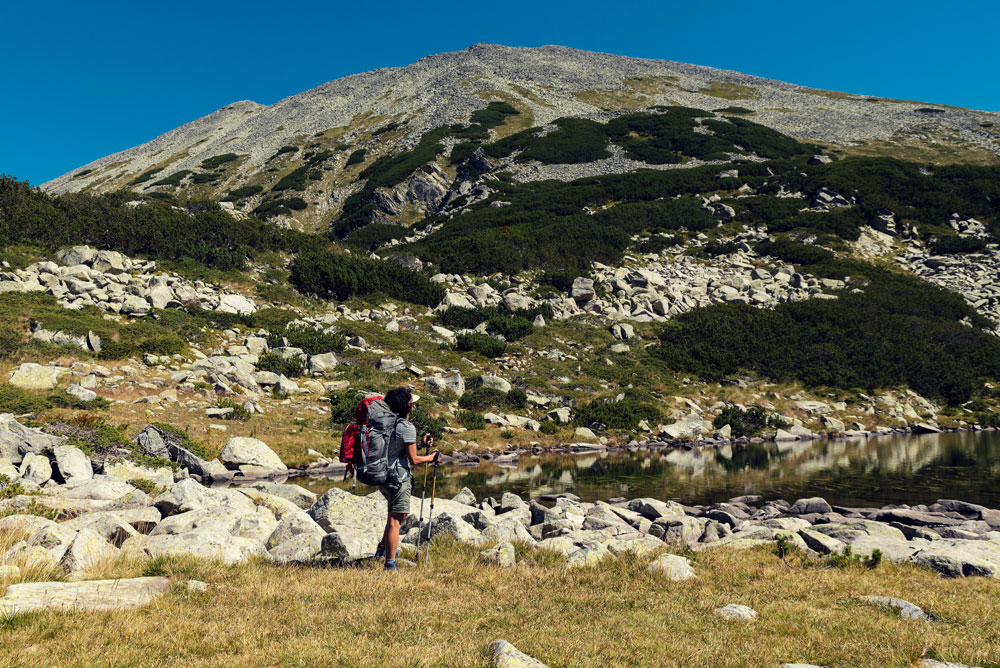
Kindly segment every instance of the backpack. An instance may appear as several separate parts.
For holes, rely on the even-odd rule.
[[[373,486],[385,485],[390,480],[390,464],[388,456],[389,442],[400,418],[390,409],[381,396],[376,395],[362,400],[356,408],[354,421],[347,426],[343,434],[339,460],[348,464],[344,479],[353,472],[356,481]]]

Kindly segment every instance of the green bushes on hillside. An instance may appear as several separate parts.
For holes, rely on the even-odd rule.
[[[273,331],[268,334],[267,341],[269,347],[276,347],[289,346],[299,348],[309,355],[316,355],[342,351],[346,345],[346,337],[340,332],[328,332],[318,328],[305,326],[286,325],[282,329]]]
[[[190,170],[180,170],[161,180],[154,182],[151,186],[179,186],[182,180],[188,175],[194,173]]]
[[[621,399],[597,399],[576,408],[575,422],[579,425],[588,427],[596,423],[612,429],[637,429],[639,421],[644,420],[654,427],[662,418],[662,413],[649,402],[648,398],[635,391],[630,390],[625,393],[625,397]]]
[[[513,341],[523,338],[533,331],[533,319],[539,315],[551,320],[553,311],[547,304],[539,307],[512,312],[501,306],[468,308],[462,307],[451,307],[437,314],[437,321],[444,326],[454,329],[472,329],[485,322],[490,332],[503,337],[506,341]]]
[[[214,169],[226,163],[236,161],[239,156],[234,153],[227,153],[204,159],[201,163],[201,167],[204,169]]]
[[[248,185],[246,186],[242,186],[230,191],[222,201],[235,201],[258,194],[264,189],[258,185]]]
[[[345,169],[355,164],[359,164],[364,162],[367,153],[366,149],[357,149],[350,154],[345,164]]]
[[[343,301],[355,295],[361,296],[379,293],[388,297],[423,305],[435,306],[443,299],[445,292],[443,287],[430,281],[426,276],[394,262],[373,260],[325,250],[312,249],[300,252],[292,264],[290,280],[299,292],[305,294],[315,294],[323,298],[331,298]]]
[[[343,241],[345,245],[355,248],[372,251],[395,239],[403,239],[410,235],[411,231],[407,228],[397,225],[378,223],[373,223],[352,231]]]
[[[926,396],[956,404],[967,400],[982,389],[982,378],[1000,378],[1000,340],[980,329],[991,325],[959,296],[916,278],[883,270],[861,262],[836,260],[816,255],[816,264],[801,264],[800,269],[822,277],[862,276],[868,284],[861,293],[843,292],[834,300],[811,300],[782,304],[767,310],[741,304],[726,304],[696,309],[675,318],[663,329],[658,353],[672,368],[694,373],[707,380],[720,380],[739,373],[754,372],[778,381],[798,380],[809,385],[874,390],[904,384]]]
[[[33,243],[52,248],[69,245],[88,244],[99,248],[116,250],[127,254],[174,260],[186,258],[220,269],[238,269],[244,266],[246,257],[254,255],[255,251],[280,250],[295,251],[315,243],[312,237],[297,231],[285,230],[252,218],[238,221],[214,204],[193,201],[180,211],[173,202],[146,200],[142,206],[126,206],[136,195],[125,192],[96,196],[82,193],[53,197],[9,177],[0,177],[0,245],[12,243]]]
[[[506,352],[507,344],[503,341],[493,336],[476,333],[464,333],[458,335],[455,347],[455,350],[462,352],[475,352],[488,358],[493,359],[500,357]]]

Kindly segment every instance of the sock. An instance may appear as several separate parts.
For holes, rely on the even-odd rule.
[[[388,559],[385,561],[384,570],[396,570],[397,564],[396,566],[396,561],[393,557],[393,559]]]

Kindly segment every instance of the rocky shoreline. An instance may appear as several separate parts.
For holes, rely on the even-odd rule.
[[[250,483],[244,486],[208,487],[190,475],[167,468],[153,469],[115,458],[92,460],[62,437],[26,427],[7,414],[0,422],[0,475],[0,532],[21,531],[26,537],[4,552],[2,566],[7,577],[36,563],[60,566],[69,578],[82,577],[92,565],[125,552],[148,558],[166,555],[189,555],[236,564],[256,555],[280,563],[344,565],[373,555],[386,513],[384,497],[377,493],[361,496],[334,487],[320,496],[298,485],[262,479],[280,470],[283,475],[295,474],[261,440],[237,437],[227,442],[218,459],[201,463],[228,480]],[[673,579],[695,576],[690,560],[671,554],[657,555],[662,547],[697,551],[725,547],[740,549],[772,544],[819,558],[850,554],[860,558],[915,563],[950,577],[983,576],[1000,578],[1000,510],[946,498],[929,505],[866,508],[832,505],[823,499],[767,500],[755,494],[708,505],[687,505],[672,500],[615,498],[590,504],[569,493],[557,494],[527,501],[511,493],[479,500],[467,487],[451,499],[437,499],[433,527],[419,517],[419,500],[412,498],[412,511],[402,527],[402,544],[410,549],[439,535],[486,548],[480,557],[491,564],[512,565],[516,543],[563,553],[566,567],[589,565],[626,552],[655,557],[649,569]],[[167,433],[151,426],[141,433],[137,444],[150,456],[158,453],[176,461],[195,456]]]

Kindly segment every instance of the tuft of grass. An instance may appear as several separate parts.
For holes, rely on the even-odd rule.
[[[707,86],[701,88],[698,92],[707,95],[724,99],[731,100],[751,99],[753,100],[760,99],[760,94],[758,90],[750,86],[739,84],[715,81],[710,81]]]

